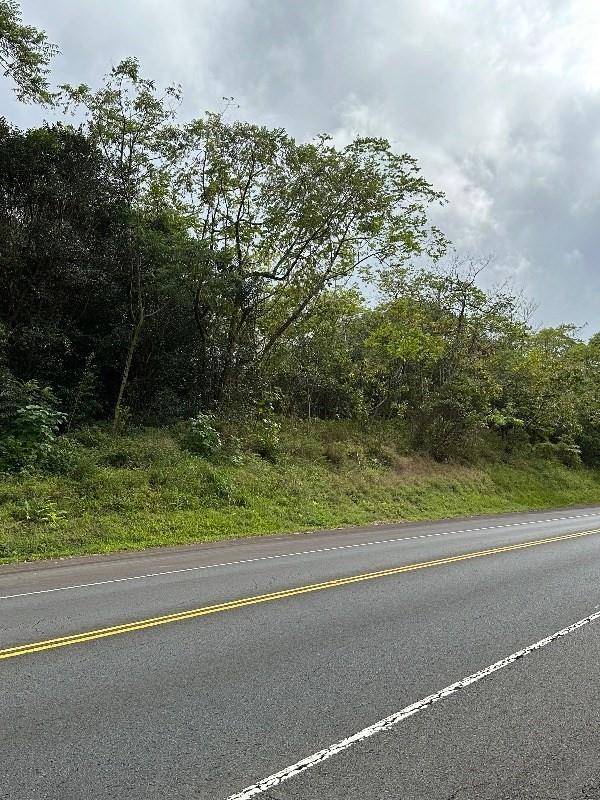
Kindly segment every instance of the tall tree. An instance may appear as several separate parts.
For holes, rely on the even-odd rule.
[[[94,353],[106,387],[112,385],[116,322],[122,312],[121,253],[123,248],[122,209],[111,188],[101,154],[85,135],[67,126],[57,125],[21,132],[0,121],[0,318],[5,327],[10,368],[22,379],[34,378],[53,385],[66,402],[88,358]],[[102,407],[107,397],[104,388],[98,399]]]
[[[310,144],[298,144],[282,130],[272,130],[244,123],[227,123],[220,115],[210,114],[187,127],[187,163],[180,176],[180,190],[194,218],[196,236],[204,245],[204,258],[198,263],[193,286],[195,318],[204,351],[205,382],[212,402],[229,401],[235,394],[235,383],[259,369],[288,328],[312,313],[322,291],[374,264],[389,265],[423,252],[438,253],[446,243],[438,231],[427,226],[426,206],[443,198],[419,173],[415,160],[405,154],[395,154],[385,139],[360,139],[338,150],[325,135]]]
[[[144,258],[149,251],[145,244],[154,236],[145,226],[145,208],[150,199],[154,208],[162,203],[168,204],[169,157],[176,151],[177,131],[174,124],[179,89],[171,85],[159,94],[154,82],[142,76],[137,59],[129,58],[116,65],[106,77],[103,87],[95,92],[87,85],[61,87],[66,105],[83,108],[87,116],[87,127],[90,138],[101,150],[114,186],[127,212],[127,230],[126,257],[129,273],[128,283],[130,335],[123,362],[122,374],[113,414],[113,425],[117,427],[134,357],[146,322],[158,309],[149,305],[151,298],[156,299],[160,275],[154,258]]]

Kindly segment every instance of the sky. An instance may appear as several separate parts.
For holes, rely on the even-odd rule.
[[[286,129],[299,140],[307,140],[326,131],[341,145],[358,135],[385,136],[397,150],[416,156],[426,178],[446,195],[449,203],[434,212],[433,221],[446,233],[461,257],[492,257],[492,265],[480,279],[487,287],[507,281],[536,304],[535,325],[577,324],[586,338],[600,329],[600,0],[325,0],[40,0],[23,0],[23,17],[29,23],[43,28],[62,51],[52,64],[52,81],[97,85],[106,71],[126,55],[138,56],[144,73],[160,84],[180,83],[183,90],[182,118],[224,108],[223,97],[235,97],[235,114],[250,121]],[[0,82],[0,112],[21,126],[38,124],[45,114],[35,107],[19,105],[5,80]]]

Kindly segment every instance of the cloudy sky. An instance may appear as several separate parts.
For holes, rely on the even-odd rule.
[[[576,322],[587,336],[600,328],[600,0],[339,0],[48,0],[23,0],[24,19],[45,29],[63,51],[53,64],[53,80],[96,84],[109,67],[126,55],[138,55],[145,73],[161,83],[180,82],[184,91],[183,115],[189,117],[222,107],[222,96],[234,96],[244,119],[284,127],[301,140],[329,131],[341,144],[358,134],[382,135],[419,159],[426,177],[446,193],[449,203],[435,218],[462,255],[494,257],[494,266],[485,279],[490,284],[508,279],[538,304],[537,323]],[[8,118],[22,125],[38,123],[40,111],[16,104],[5,81],[0,89],[1,107]]]

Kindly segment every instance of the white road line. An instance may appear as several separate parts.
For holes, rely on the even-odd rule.
[[[404,720],[459,691],[508,666],[527,655],[542,648],[560,638],[600,618],[600,610],[534,643],[473,674],[453,683],[437,692],[424,698],[340,741],[307,757],[284,769],[228,797],[227,800],[247,800],[273,788],[311,768],[348,749],[354,745],[374,735],[392,728]]]
[[[245,559],[149,573],[86,583],[18,593],[0,596],[0,601],[29,596],[53,593],[146,579],[157,577],[251,563],[336,551],[353,549],[364,547],[445,536],[456,534],[485,531],[558,521],[563,521],[600,516],[600,512],[583,514],[481,527],[432,533],[364,542],[346,545],[341,545]]]

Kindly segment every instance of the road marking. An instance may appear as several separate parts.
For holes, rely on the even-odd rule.
[[[381,732],[389,730],[408,718],[466,687],[475,683],[526,656],[600,618],[600,610],[506,657],[483,669],[449,685],[435,693],[424,698],[340,741],[311,755],[228,797],[227,800],[247,800],[269,790],[344,751],[356,744]]]
[[[370,572],[297,587],[261,595],[248,597],[184,611],[60,637],[52,639],[9,647],[0,650],[0,660],[6,659],[77,644],[81,644],[103,638],[132,632],[167,624],[201,617],[254,605],[344,586],[375,579],[382,578],[432,567],[456,563],[476,558],[509,552],[588,536],[600,533],[599,528],[482,550]]]
[[[127,582],[177,574],[259,562],[350,549],[446,536],[456,534],[485,531],[545,523],[550,522],[563,521],[600,516],[598,513],[583,514],[520,522],[481,527],[439,532],[364,542],[346,545],[341,545],[252,558],[155,572],[138,575],[79,584],[5,595],[0,595],[0,601],[29,596],[81,589],[110,584]]]

